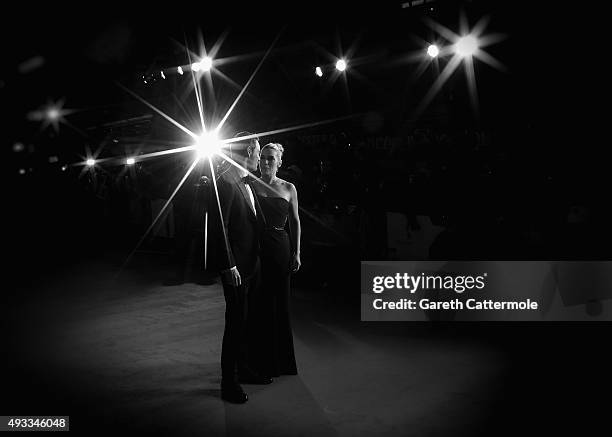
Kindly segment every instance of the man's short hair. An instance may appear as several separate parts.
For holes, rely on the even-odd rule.
[[[229,147],[230,157],[234,154],[244,157],[248,157],[247,151],[249,147],[255,147],[255,143],[259,141],[259,137],[253,136],[254,134],[250,132],[246,131],[242,131],[235,134],[232,138],[253,137],[248,139],[247,139],[236,142],[229,143]]]

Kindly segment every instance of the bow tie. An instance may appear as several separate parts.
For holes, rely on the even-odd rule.
[[[253,182],[254,178],[249,175],[242,177],[241,180],[244,184],[249,184]]]

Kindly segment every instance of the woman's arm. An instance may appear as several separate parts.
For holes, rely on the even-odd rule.
[[[291,243],[292,250],[291,267],[292,271],[294,272],[298,271],[301,265],[300,256],[301,226],[299,216],[299,209],[297,191],[293,184],[289,184],[290,197],[289,220]]]

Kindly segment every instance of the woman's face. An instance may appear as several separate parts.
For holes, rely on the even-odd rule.
[[[281,163],[280,152],[272,148],[268,147],[263,149],[261,153],[260,160],[260,168],[262,175],[275,176]]]

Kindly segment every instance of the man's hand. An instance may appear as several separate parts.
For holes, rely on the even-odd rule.
[[[239,272],[236,266],[233,266],[233,267],[229,269],[222,272],[222,280],[227,284],[229,284],[235,287],[237,287],[241,285],[241,277]]]

